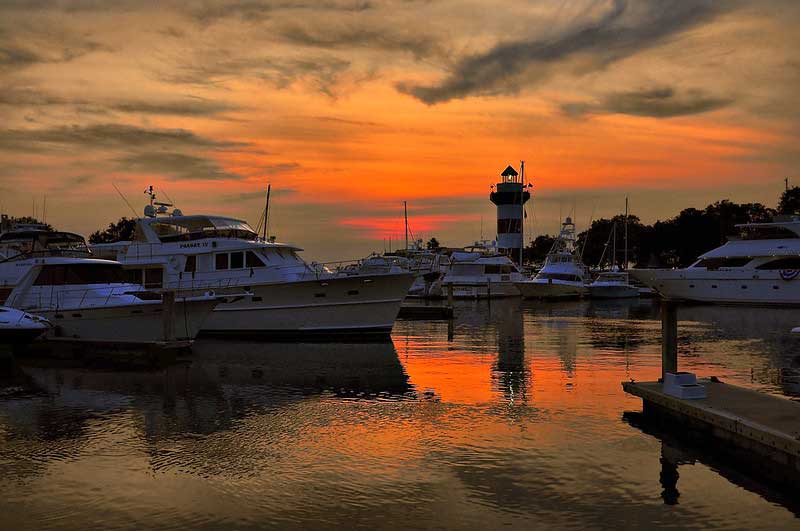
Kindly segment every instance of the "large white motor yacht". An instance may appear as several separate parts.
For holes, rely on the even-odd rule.
[[[15,265],[26,264],[26,273],[17,281],[5,303],[8,306],[29,312],[48,320],[53,326],[44,334],[47,340],[116,345],[149,345],[167,348],[188,346],[198,333],[202,324],[220,300],[214,295],[203,295],[175,299],[173,306],[164,304],[158,294],[147,292],[139,285],[131,283],[125,279],[121,264],[110,261],[84,258],[56,257],[26,258],[20,255],[19,260],[12,259],[9,263]]]
[[[727,304],[800,305],[800,217],[778,218],[772,223],[756,223],[737,225],[741,233],[723,245],[704,254],[691,266],[681,269],[633,269],[630,274],[668,299]]]
[[[455,251],[450,257],[450,265],[442,280],[442,288],[445,292],[452,288],[453,297],[471,299],[512,297],[520,295],[514,283],[523,280],[524,276],[507,256],[496,254],[484,254],[478,251],[470,252],[469,248],[465,252]]]
[[[517,282],[516,286],[525,298],[534,299],[555,299],[580,298],[588,293],[588,272],[577,253],[576,248],[575,226],[571,218],[567,217],[562,225],[560,233],[547,256],[544,265],[534,277],[528,280]]]
[[[315,337],[388,337],[413,277],[406,271],[365,274],[338,274],[323,267],[312,267],[297,255],[301,248],[262,239],[245,221],[224,217],[204,215],[183,215],[178,209],[168,214],[163,206],[156,210],[151,204],[137,222],[133,241],[93,245],[92,250],[97,255],[121,261],[133,281],[140,282],[148,289],[169,289],[184,293],[202,292],[211,289],[218,293],[247,291],[251,294],[232,303],[219,305],[203,325],[203,332],[211,334],[232,334],[311,338]]]

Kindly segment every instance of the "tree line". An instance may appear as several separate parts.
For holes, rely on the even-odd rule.
[[[770,222],[777,215],[791,215],[800,213],[800,187],[793,187],[786,190],[781,196],[776,208],[771,208],[759,203],[737,203],[727,200],[718,201],[702,209],[686,208],[673,218],[650,225],[643,224],[638,216],[629,215],[627,219],[629,264],[641,267],[685,267],[696,261],[698,256],[725,243],[730,235],[736,234],[736,224]],[[625,216],[618,215],[613,217],[594,220],[589,228],[577,236],[577,248],[582,254],[583,262],[589,266],[604,265],[608,268],[613,262],[622,267],[624,256],[624,232]],[[543,261],[556,238],[550,235],[539,235],[525,248],[525,260],[531,262]],[[617,257],[613,259],[611,249],[606,247],[615,224],[617,232]],[[601,256],[604,263],[600,264]]]

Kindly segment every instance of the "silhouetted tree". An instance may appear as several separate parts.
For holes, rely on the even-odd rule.
[[[782,193],[778,206],[778,213],[783,215],[800,214],[800,187],[792,187]]]
[[[89,238],[89,243],[107,243],[131,240],[133,236],[136,224],[136,219],[130,219],[123,217],[115,223],[110,223],[108,227],[102,231],[97,231],[91,234]]]
[[[433,237],[427,242],[426,247],[429,250],[437,250],[441,248],[441,245],[438,240],[434,237]]]
[[[528,262],[542,262],[552,247],[555,240],[554,236],[546,235],[538,235],[524,250],[524,257],[523,261]]]
[[[0,225],[0,231],[4,231],[9,230],[16,225],[21,224],[33,224],[42,225],[47,231],[53,231],[54,229],[50,224],[44,223],[36,218],[29,216],[24,216],[18,217],[3,215]]]
[[[617,215],[610,219],[600,219],[594,221],[589,229],[580,233],[577,238],[577,244],[578,250],[583,252],[583,263],[590,265],[606,265],[610,266],[615,263],[621,267],[624,260],[625,240],[625,215]],[[639,251],[641,235],[645,227],[636,215],[628,215],[628,251],[629,263],[636,263],[639,259]],[[614,261],[612,239],[610,238],[615,223],[616,223],[616,259]],[[602,256],[604,264],[599,264]]]

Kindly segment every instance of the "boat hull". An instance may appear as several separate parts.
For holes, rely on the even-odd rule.
[[[517,288],[525,299],[577,299],[585,296],[588,292],[587,288],[582,285],[557,281],[549,282],[540,282],[528,281],[526,282],[520,282],[515,284]]]
[[[54,325],[42,338],[46,340],[56,342],[73,342],[128,346],[143,346],[147,345],[165,348],[180,348],[189,345],[198,334],[203,323],[210,315],[213,309],[220,302],[215,298],[210,297],[201,299],[185,301],[180,299],[175,302],[172,334],[168,334],[165,324],[164,308],[160,300],[150,303],[69,309],[49,310],[36,310],[36,314],[48,319]]]
[[[0,329],[0,344],[11,344],[16,345],[29,343],[35,340],[41,336],[46,332],[46,329]]]
[[[634,286],[620,285],[602,285],[598,286],[592,285],[589,288],[589,294],[591,298],[602,299],[638,298],[640,294],[638,288]]]
[[[250,294],[233,302],[219,305],[212,313],[202,327],[202,335],[233,335],[271,337],[278,339],[294,338],[311,339],[363,339],[388,338],[390,334],[401,305],[413,280],[413,275],[406,273],[363,276],[346,276],[248,286]]]
[[[791,276],[786,273],[782,276],[780,271],[760,270],[720,270],[710,271],[700,268],[671,270],[662,269],[644,270],[632,270],[631,274],[638,280],[654,290],[662,297],[669,300],[724,304],[800,306],[800,275]]]
[[[446,295],[449,288],[452,284],[453,297],[457,299],[489,299],[515,297],[520,297],[520,292],[513,282],[498,282],[488,283],[462,282],[454,281],[443,284],[442,289]]]

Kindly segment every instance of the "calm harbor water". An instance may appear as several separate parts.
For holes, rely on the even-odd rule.
[[[0,381],[0,529],[111,528],[167,528],[384,529],[407,528],[439,529],[663,527],[668,528],[797,528],[797,501],[738,473],[737,469],[642,425],[633,412],[641,411],[641,401],[623,394],[620,381],[655,379],[660,373],[660,325],[656,306],[647,301],[615,302],[531,303],[514,300],[458,304],[451,330],[446,322],[399,321],[388,344],[276,344],[198,340],[192,356],[163,368],[110,370],[64,361],[21,360],[14,376]],[[709,307],[681,307],[679,367],[800,400],[800,339],[788,333],[798,323],[796,311]]]

